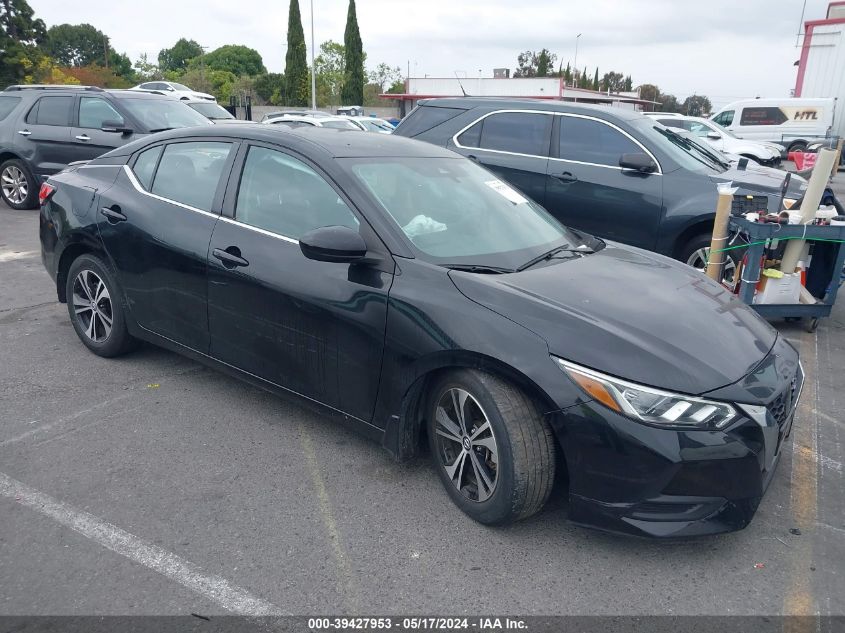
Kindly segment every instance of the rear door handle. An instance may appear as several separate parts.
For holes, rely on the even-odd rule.
[[[114,208],[106,207],[101,207],[101,214],[105,216],[110,223],[115,223],[127,220],[127,217],[121,212],[119,207]]]
[[[217,248],[213,248],[212,255],[223,263],[226,268],[245,267],[249,265],[249,262],[241,256],[240,249],[234,246],[231,246],[224,250]]]
[[[575,182],[579,179],[570,172],[564,172],[556,177],[557,179],[565,183],[570,183]]]
[[[28,136],[32,134],[31,131],[27,130],[19,130],[17,133],[24,136]]]
[[[76,139],[82,141],[87,141],[91,140],[89,136],[86,134],[83,134],[75,136]]]

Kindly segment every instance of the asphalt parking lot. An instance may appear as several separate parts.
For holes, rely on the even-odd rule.
[[[471,521],[453,506],[427,462],[399,466],[379,447],[293,403],[255,389],[174,354],[150,346],[115,361],[90,354],[78,340],[39,256],[37,212],[0,209],[0,614],[221,614],[226,612],[312,614],[718,614],[845,614],[845,422],[842,383],[845,379],[845,300],[812,336],[791,323],[776,325],[799,348],[809,378],[790,441],[767,495],[749,528],[735,534],[676,542],[653,542],[597,532],[568,523],[565,500],[558,493],[539,516],[508,528],[486,528]]]

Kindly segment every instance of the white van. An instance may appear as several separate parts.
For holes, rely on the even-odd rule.
[[[742,139],[773,142],[785,145],[788,151],[796,151],[804,148],[810,141],[822,139],[830,134],[834,120],[835,98],[770,98],[768,99],[751,99],[734,102],[722,108],[709,118]]]

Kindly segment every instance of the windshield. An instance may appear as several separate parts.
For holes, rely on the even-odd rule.
[[[200,103],[188,103],[189,106],[201,114],[210,119],[218,120],[223,119],[234,119],[235,117],[221,106],[215,103],[205,102]]]
[[[689,170],[722,173],[727,169],[726,163],[718,162],[709,151],[705,151],[696,143],[689,138],[670,129],[648,117],[643,117],[630,121],[630,124],[638,128],[643,135],[657,145],[683,167]]]
[[[355,130],[360,131],[360,128],[350,121],[346,120],[332,120],[321,122],[322,126],[323,127],[339,129],[351,129]]]
[[[443,265],[451,264],[499,267],[513,270],[532,258],[558,247],[575,248],[585,242],[577,233],[566,228],[539,206],[491,173],[469,160],[458,158],[359,158],[340,160],[396,223],[424,259]]]
[[[167,129],[187,127],[199,125],[212,125],[208,119],[182,102],[164,98],[156,99],[140,99],[128,98],[121,101],[133,117],[138,120],[149,132]]]
[[[186,91],[190,92],[192,90],[186,86],[182,84],[176,83],[172,83],[170,84],[175,90],[182,91]]]
[[[372,119],[358,119],[368,130],[373,131],[381,131],[392,132],[395,128],[386,122],[380,120]]]

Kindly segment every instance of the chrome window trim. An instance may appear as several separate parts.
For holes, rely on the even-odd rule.
[[[140,193],[157,200],[167,203],[214,218],[220,218],[219,214],[207,211],[149,192],[143,188],[137,178],[128,165],[123,165],[124,170],[133,187]]]
[[[263,229],[256,227],[226,216],[220,216],[221,221],[248,229],[264,235],[278,239],[282,241],[294,244],[299,244],[299,240]]]
[[[505,113],[518,113],[541,114],[551,116],[579,118],[595,121],[607,125],[619,132],[630,140],[652,158],[659,169],[650,175],[663,175],[662,167],[654,154],[635,138],[627,132],[616,125],[598,117],[574,113],[552,112],[528,109],[504,109],[489,112],[479,117],[453,135],[452,141],[455,146],[468,151],[477,150],[500,154],[552,160],[559,162],[592,166],[624,171],[621,167],[571,159],[566,159],[548,156],[543,156],[498,150],[463,146],[458,141],[458,137],[480,121],[494,114]]]

